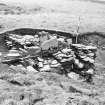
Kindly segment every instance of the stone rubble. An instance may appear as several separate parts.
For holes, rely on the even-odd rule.
[[[79,74],[76,74],[75,72],[71,72],[67,74],[68,76],[69,77],[75,80],[78,80],[79,78]]]
[[[87,46],[80,44],[72,44],[71,47],[72,48],[74,52],[76,57],[75,58],[75,62],[74,69],[78,69],[82,72],[84,73],[82,75],[86,76],[84,77],[88,76],[91,77],[89,76],[94,75],[95,68],[94,63],[95,63],[96,53],[95,53],[97,49],[96,47],[91,46]],[[89,75],[86,75],[87,74]]]
[[[89,78],[93,75],[95,70],[95,66],[94,66],[97,48],[93,46],[87,46],[80,44],[74,44],[72,43],[72,39],[64,37],[61,37],[57,35],[52,35],[46,32],[42,31],[34,35],[24,35],[24,36],[12,34],[6,37],[6,44],[8,48],[9,51],[7,55],[5,55],[3,61],[2,59],[2,63],[6,63],[10,65],[13,65],[13,62],[17,63],[17,65],[21,65],[25,68],[30,71],[44,72],[49,71],[53,68],[61,68],[58,70],[62,70],[63,67],[63,73],[67,74],[67,76],[71,78],[75,78],[75,73],[83,76],[89,80]]]

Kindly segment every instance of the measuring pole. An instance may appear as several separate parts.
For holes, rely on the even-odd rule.
[[[76,45],[78,42],[78,38],[80,25],[80,15],[78,21],[77,29],[75,35],[76,33]]]

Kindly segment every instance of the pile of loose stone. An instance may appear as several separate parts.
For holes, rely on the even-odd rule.
[[[79,74],[80,75],[84,77],[88,80],[91,78],[94,73],[95,70],[94,65],[96,55],[95,53],[97,48],[92,46],[87,46],[80,44],[72,44],[72,39],[53,34],[52,35],[47,32],[42,31],[34,35],[26,35],[22,36],[20,35],[10,34],[5,38],[6,44],[8,48],[9,52],[6,54],[2,56],[2,60],[0,61],[3,63],[7,63],[11,67],[15,69],[16,68],[20,68],[22,71],[23,69],[25,70],[37,72],[54,72],[62,74],[66,74],[68,76],[72,78],[73,73]]]
[[[91,81],[92,77],[92,76],[95,72],[94,73],[95,69],[95,64],[94,66],[96,56],[96,52],[97,48],[92,46],[87,46],[80,44],[72,44],[71,47],[73,50],[75,54],[74,63],[74,71],[78,73],[78,72],[82,75],[86,77],[88,81]]]

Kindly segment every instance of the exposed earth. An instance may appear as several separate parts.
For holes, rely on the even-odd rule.
[[[97,1],[98,0],[90,0],[86,1],[82,0],[79,1],[75,0],[58,0],[58,3],[54,0],[50,2],[45,0],[46,1],[41,2],[41,0],[38,0],[38,3],[36,0],[34,4],[27,4],[17,3],[10,3],[2,1],[0,5],[0,31],[1,35],[0,37],[2,37],[2,33],[3,33],[10,30],[25,28],[40,29],[45,29],[61,31],[69,33],[75,35],[76,31],[77,31],[78,26],[79,28],[78,34],[82,36],[82,40],[80,37],[79,42],[79,43],[96,45],[95,46],[99,49],[97,49],[97,55],[95,63],[95,73],[93,77],[93,84],[89,84],[89,83],[69,78],[67,76],[54,73],[40,72],[36,73],[28,71],[17,69],[8,69],[8,65],[4,64],[0,64],[0,104],[3,105],[104,105],[105,103],[105,84],[104,86],[105,80],[105,44],[105,14],[104,16],[105,10],[105,2],[101,0]],[[1,40],[0,47],[0,52],[4,51],[4,47],[2,42]]]

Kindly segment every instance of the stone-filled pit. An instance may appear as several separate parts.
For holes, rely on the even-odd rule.
[[[17,32],[7,32],[3,34],[4,38],[5,44],[8,50],[8,53],[1,53],[1,63],[6,64],[8,64],[10,68],[14,69],[19,68],[26,70],[36,72],[55,72],[60,74],[64,74],[71,78],[72,78],[83,77],[86,81],[90,82],[92,81],[92,77],[94,74],[95,70],[95,66],[94,66],[96,55],[97,47],[93,46],[86,45],[80,44],[75,44],[75,37],[71,36],[70,35],[65,33],[45,31],[45,30],[34,31],[34,33],[33,33],[30,31],[28,31],[28,33],[24,31],[20,32],[17,29]]]

